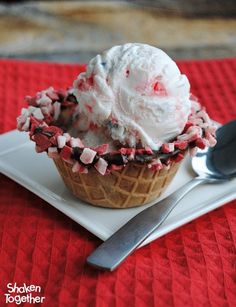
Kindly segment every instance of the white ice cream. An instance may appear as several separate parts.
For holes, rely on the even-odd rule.
[[[167,142],[181,133],[187,121],[190,111],[191,106],[190,99],[190,87],[188,79],[185,75],[181,74],[175,62],[165,53],[161,50],[145,44],[127,44],[120,46],[116,46],[93,58],[89,63],[86,72],[80,74],[74,84],[73,94],[77,97],[79,104],[79,113],[81,113],[81,123],[93,123],[103,127],[107,123],[112,138],[132,147],[140,143],[144,146],[149,146],[153,149],[158,149],[162,143]]]

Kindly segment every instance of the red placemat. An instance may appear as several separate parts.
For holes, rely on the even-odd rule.
[[[42,306],[119,306],[186,306],[236,306],[236,200],[170,233],[135,252],[114,272],[102,272],[89,267],[85,262],[87,255],[102,242],[80,226],[36,196],[5,176],[0,175],[0,306],[6,306],[6,295],[16,282],[17,286],[32,285],[42,287],[32,294],[44,297]],[[24,95],[33,95],[37,91],[52,86],[56,88],[64,88],[71,85],[79,72],[84,69],[84,65],[66,65],[5,60],[0,60],[0,133],[16,128],[16,118],[24,104]],[[223,123],[236,117],[236,94],[235,90],[236,68],[236,59],[178,62],[180,69],[187,74],[192,86],[192,91],[207,108],[208,112],[213,119]],[[28,302],[20,306],[32,306]],[[11,302],[8,306],[19,306]]]

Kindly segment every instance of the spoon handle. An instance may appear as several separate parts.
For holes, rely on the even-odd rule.
[[[97,248],[87,259],[88,264],[92,265],[105,270],[113,270],[126,259],[127,256],[133,251],[155,230],[161,225],[173,209],[184,196],[191,190],[198,185],[206,181],[207,179],[196,177],[166,198],[145,209],[135,216],[117,231],[108,239]]]

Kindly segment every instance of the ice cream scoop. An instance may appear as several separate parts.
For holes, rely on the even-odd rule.
[[[182,132],[187,121],[191,110],[190,91],[189,81],[185,75],[181,74],[176,64],[166,53],[159,49],[145,44],[130,43],[123,45],[113,47],[92,59],[88,64],[86,72],[81,73],[74,82],[73,87],[73,93],[79,102],[77,110],[81,117],[80,124],[84,123],[80,128],[86,130],[91,123],[100,126],[106,126],[113,140],[118,140],[121,144],[126,144],[132,147],[139,145],[143,147],[150,147],[157,150],[165,142],[170,141]]]

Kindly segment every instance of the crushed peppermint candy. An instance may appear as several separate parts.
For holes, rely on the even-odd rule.
[[[175,143],[166,143],[162,145],[162,149],[163,153],[169,153],[174,151],[175,147]]]
[[[59,157],[58,151],[56,147],[49,147],[48,150],[48,155],[49,157],[54,159]]]
[[[84,146],[81,140],[79,139],[81,138],[77,138],[71,137],[70,141],[71,147],[75,147],[84,148]]]
[[[72,171],[73,172],[77,172],[86,174],[87,172],[88,174],[88,169],[80,163],[77,161],[73,164]]]
[[[82,161],[85,164],[91,164],[93,161],[97,153],[97,152],[89,148],[84,148],[81,155],[80,156],[81,163]]]
[[[68,91],[60,90],[56,91],[51,87],[43,91],[37,93],[35,97],[25,97],[30,107],[21,109],[21,114],[17,119],[17,128],[21,131],[29,131],[30,139],[36,143],[36,151],[41,152],[46,151],[49,157],[55,159],[59,157],[72,165],[72,171],[86,174],[92,166],[102,175],[108,174],[111,171],[117,171],[122,169],[128,163],[143,163],[150,169],[154,171],[158,171],[163,168],[169,168],[172,162],[178,162],[184,158],[186,151],[189,151],[191,155],[195,155],[198,148],[203,149],[207,146],[214,146],[216,143],[215,133],[216,127],[211,121],[205,110],[197,101],[193,96],[191,97],[192,105],[192,112],[184,128],[183,132],[170,142],[162,144],[158,150],[153,150],[148,147],[142,148],[128,147],[122,147],[118,150],[113,150],[109,148],[109,144],[102,144],[93,148],[84,145],[82,140],[78,137],[71,136],[62,126],[67,123],[61,115],[65,109],[67,114],[74,120],[74,124],[80,120],[77,113],[78,107],[78,102],[69,89]],[[57,122],[62,121],[62,125],[56,126]]]
[[[99,158],[97,162],[94,165],[94,166],[101,175],[105,175],[108,165],[108,164],[103,158]]]
[[[58,148],[63,148],[66,144],[66,137],[63,135],[59,135],[57,138]]]

